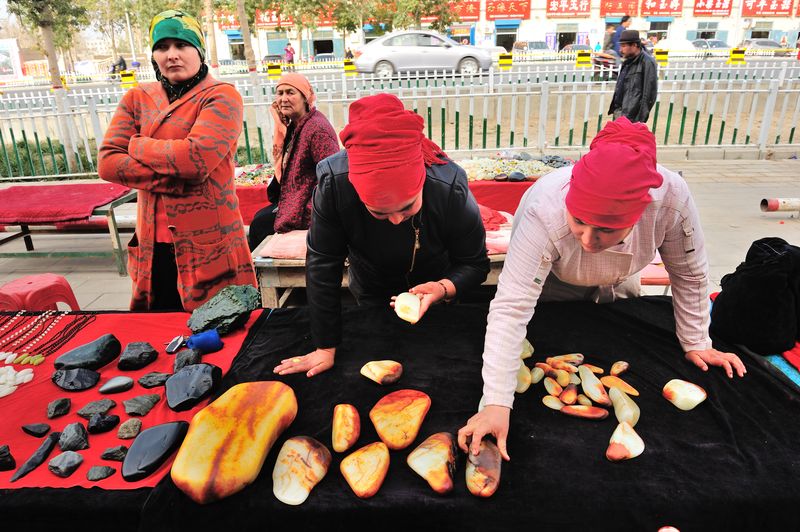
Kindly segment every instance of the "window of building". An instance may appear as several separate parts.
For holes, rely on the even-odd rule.
[[[756,21],[754,26],[750,33],[750,39],[769,39],[772,28],[773,25],[771,21]]]
[[[647,34],[649,38],[654,37],[659,41],[667,37],[670,22],[663,21],[665,22],[650,22],[650,28]]]
[[[698,22],[697,37],[699,39],[716,39],[718,36],[718,22]]]
[[[557,50],[562,50],[567,44],[575,44],[577,35],[578,28],[578,24],[557,24],[556,32],[557,34]]]

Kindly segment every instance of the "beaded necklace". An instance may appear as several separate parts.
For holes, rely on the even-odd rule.
[[[56,352],[74,337],[82,328],[96,320],[96,314],[84,314],[78,315],[68,324],[40,346],[34,354],[32,347],[44,339],[47,335],[63,317],[68,316],[68,311],[56,316],[52,323],[44,327],[42,332],[17,352],[0,353],[0,357],[5,357],[6,364],[10,363],[24,365],[29,364],[35,366],[41,364],[46,357]]]
[[[40,315],[32,317],[34,318],[23,325],[5,338],[3,343],[2,348],[12,349],[33,333],[39,324],[49,318],[56,311],[48,310]]]
[[[11,317],[0,326],[0,340],[3,340],[5,335],[5,330],[6,330],[25,313],[25,310],[20,310],[19,312]]]

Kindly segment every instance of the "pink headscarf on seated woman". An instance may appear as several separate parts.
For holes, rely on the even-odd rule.
[[[655,137],[643,123],[632,123],[624,116],[607,124],[591,143],[589,153],[583,156],[573,167],[569,190],[565,199],[567,209],[572,216],[590,225],[616,229],[634,226],[652,199],[648,190],[661,186],[663,178],[656,168],[656,148]]]
[[[269,109],[272,116],[274,125],[272,147],[273,165],[276,178],[280,183],[283,170],[283,148],[289,122],[281,113],[278,107],[277,101],[274,101]],[[288,85],[298,90],[305,98],[307,102],[309,111],[315,108],[316,96],[307,78],[301,74],[293,73],[288,73],[281,76],[276,86],[276,88],[282,85]]]

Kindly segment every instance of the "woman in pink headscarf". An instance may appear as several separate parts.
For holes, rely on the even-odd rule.
[[[732,379],[735,371],[741,378],[747,371],[737,355],[713,350],[709,334],[708,264],[698,214],[685,181],[680,175],[656,164],[655,137],[643,123],[634,124],[624,117],[608,124],[592,142],[590,151],[575,166],[559,169],[541,178],[523,197],[515,216],[511,240],[495,297],[490,306],[483,358],[484,408],[459,431],[459,445],[466,451],[469,438],[471,451],[476,455],[484,435],[495,435],[501,455],[508,461],[506,442],[519,365],[519,350],[538,301],[590,300],[601,303],[639,295],[639,274],[659,251],[671,280],[677,336],[688,360],[705,372],[709,366],[721,366]]]

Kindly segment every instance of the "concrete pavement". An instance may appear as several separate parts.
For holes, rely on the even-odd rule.
[[[664,162],[665,166],[675,170],[681,170],[691,189],[701,216],[710,266],[711,290],[718,290],[721,277],[734,269],[742,261],[752,241],[767,236],[780,237],[795,245],[800,245],[800,216],[797,212],[761,213],[759,205],[762,198],[785,197],[800,197],[800,159],[778,160],[689,160]],[[130,296],[130,278],[118,276],[113,258],[8,258],[0,260],[0,284],[16,278],[35,273],[50,272],[64,275],[70,283],[83,310],[127,310]],[[111,243],[108,234],[34,234],[34,243],[37,250],[110,250]],[[21,239],[2,247],[2,251],[25,251]],[[132,205],[127,205],[118,211],[121,216],[132,213]],[[651,288],[648,293],[660,293],[656,286]],[[122,234],[123,239],[126,243],[130,234]]]

